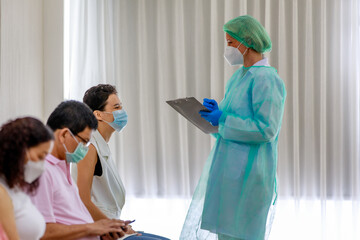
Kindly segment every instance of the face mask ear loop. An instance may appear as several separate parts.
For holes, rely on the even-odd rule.
[[[104,112],[102,113],[112,114],[113,116],[113,112]],[[107,123],[111,123],[113,122],[109,122],[105,120],[101,120]],[[115,121],[115,117],[114,116],[114,120],[113,123]]]
[[[70,129],[68,129],[70,134],[71,134],[71,135],[75,140],[78,144],[79,144],[78,140],[76,138],[73,134]],[[65,146],[65,142],[64,141],[63,145],[67,153],[68,152],[69,152],[67,149],[66,144]]]
[[[64,149],[65,147],[66,152],[69,152],[67,149],[66,145],[64,144],[66,143],[63,143]]]
[[[243,54],[243,56],[246,54],[249,48],[247,48]]]
[[[69,131],[72,136],[79,145],[79,142],[73,134],[69,128]]]
[[[242,54],[239,48],[242,44],[241,41],[239,45],[237,48],[243,56],[245,55],[249,48],[246,48],[245,52],[243,53]]]
[[[73,138],[73,140],[74,138],[78,145],[80,144],[80,143],[73,134],[69,128],[70,135],[71,134]],[[66,150],[67,152],[67,149]]]

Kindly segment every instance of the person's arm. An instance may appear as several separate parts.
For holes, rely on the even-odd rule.
[[[252,92],[252,104],[253,116],[251,117],[245,118],[240,115],[223,112],[219,120],[219,133],[224,139],[254,144],[264,143],[272,141],[276,137],[281,126],[281,120],[283,115],[284,105],[286,93],[285,88],[281,79],[274,75],[268,76],[257,76],[253,83]]]
[[[91,192],[93,177],[95,169],[98,159],[96,148],[92,145],[90,145],[87,155],[77,165],[77,183],[81,199],[95,221],[103,219],[108,219],[106,215],[91,201]],[[109,239],[115,239],[120,238],[122,233],[118,233],[114,231],[111,233],[112,237],[108,234]],[[134,233],[132,229],[124,227],[123,230],[127,233]]]
[[[17,232],[15,219],[13,206],[12,201],[6,190],[0,185],[0,222],[9,240],[20,240],[19,236]]]
[[[91,200],[91,191],[94,172],[97,161],[98,161],[96,148],[92,145],[90,145],[87,155],[77,165],[77,183],[81,199],[95,221],[102,219],[107,219],[107,217]]]
[[[40,240],[45,240],[49,239],[54,240],[71,240],[80,238],[84,237],[95,236],[99,236],[104,235],[111,232],[117,232],[121,236],[125,235],[121,228],[125,224],[121,221],[117,220],[103,219],[94,223],[74,225],[67,225],[55,223],[46,223],[46,230],[44,235]]]

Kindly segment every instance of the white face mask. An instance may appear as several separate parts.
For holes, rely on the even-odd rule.
[[[30,184],[39,177],[40,177],[43,172],[44,172],[45,166],[45,161],[43,160],[39,160],[41,161],[34,162],[29,159],[27,163],[24,166],[24,181]]]
[[[226,46],[224,54],[224,58],[226,59],[230,66],[241,65],[239,64],[244,64],[243,53],[242,55],[238,48],[239,48],[241,44],[241,42],[237,48],[235,48],[231,46]],[[246,53],[248,49],[245,50],[244,54]]]

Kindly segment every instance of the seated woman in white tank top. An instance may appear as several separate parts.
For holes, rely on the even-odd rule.
[[[0,128],[0,223],[9,239],[13,240],[37,240],[41,238],[45,231],[46,224],[42,215],[32,203],[28,195],[34,193],[38,185],[38,179],[43,171],[44,167],[44,158],[50,152],[53,141],[53,135],[51,130],[44,126],[42,122],[34,118],[28,117],[16,119],[5,124]]]
[[[115,87],[107,84],[100,84],[87,90],[82,101],[92,109],[94,114],[98,121],[98,129],[94,132],[90,141],[89,151],[83,160],[77,164],[77,171],[73,171],[73,177],[77,180],[80,196],[95,221],[100,219],[113,218],[120,219],[121,210],[125,202],[125,189],[116,167],[115,162],[112,158],[108,143],[112,135],[115,131],[119,132],[124,128],[127,123],[127,115],[118,97]],[[159,239],[168,239],[156,235],[144,233],[138,236],[129,224],[124,230],[127,234],[126,239],[146,240]],[[114,238],[119,237],[114,233]]]

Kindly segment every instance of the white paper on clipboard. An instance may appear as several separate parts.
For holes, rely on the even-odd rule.
[[[218,131],[218,127],[216,126],[212,126],[210,123],[200,116],[199,111],[202,110],[207,110],[196,98],[192,97],[186,97],[188,98],[183,98],[172,100],[166,101],[168,104],[183,116],[193,124],[205,133],[208,134],[213,133],[217,133]]]

